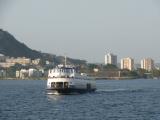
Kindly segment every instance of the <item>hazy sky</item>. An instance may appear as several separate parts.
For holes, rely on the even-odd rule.
[[[118,60],[124,57],[133,57],[137,62],[141,59],[145,57],[152,57],[156,62],[160,62],[160,4],[159,0],[0,0],[0,28],[4,29],[12,34],[20,41],[25,43],[31,48],[45,52],[52,53],[58,55],[66,55],[73,58],[84,59],[90,62],[104,62],[104,57],[105,53],[110,52],[118,55]]]

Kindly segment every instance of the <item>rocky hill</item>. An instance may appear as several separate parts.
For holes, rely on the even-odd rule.
[[[35,58],[41,58],[42,56],[43,55],[39,52],[35,50],[33,50],[28,47],[24,44],[18,41],[9,33],[5,31],[1,30],[0,31],[0,53],[6,55],[4,56],[17,57],[26,57],[34,59]]]
[[[54,54],[42,53],[40,52],[32,49],[27,46],[23,43],[19,42],[15,37],[8,32],[6,31],[2,31],[4,30],[0,29],[0,54],[2,54],[6,56],[15,57],[25,57],[33,59],[38,58],[42,58],[40,59],[52,61],[56,64],[63,63],[64,61],[64,57],[60,56],[52,55]],[[69,63],[74,64],[86,64],[86,61],[84,60],[82,60],[69,58],[67,59]]]

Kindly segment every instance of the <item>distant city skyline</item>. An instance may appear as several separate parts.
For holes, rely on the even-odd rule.
[[[113,53],[109,53],[105,55],[105,59],[104,62],[107,66],[107,64],[112,64],[116,66],[117,66],[117,55],[111,54]]]
[[[33,49],[41,51],[58,55],[67,55],[68,57],[86,60],[91,63],[104,63],[104,55],[109,52],[116,54],[118,58],[117,59],[119,64],[122,58],[131,57],[135,60],[135,64],[144,58],[152,58],[156,63],[160,63],[160,52],[159,54],[160,36],[159,32],[160,30],[160,4],[159,0],[99,0],[101,1],[93,0],[82,0],[78,1],[72,0],[63,0],[59,1],[53,0],[47,0],[43,1],[35,0],[0,0],[0,28],[12,34],[19,41],[25,43],[29,47]]]

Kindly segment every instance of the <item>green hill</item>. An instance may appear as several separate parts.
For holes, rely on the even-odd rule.
[[[18,41],[9,33],[5,31],[1,30],[0,31],[0,53],[6,55],[4,56],[17,57],[25,57],[34,59],[35,58],[41,58],[42,56],[43,55],[39,52],[35,50],[33,50],[26,46],[25,44]]]
[[[33,59],[40,58],[44,60],[48,60],[55,63],[56,64],[64,63],[64,57],[60,56],[52,55],[54,54],[42,53],[38,51],[34,50],[33,50],[27,46],[23,43],[19,42],[15,37],[8,32],[6,31],[2,31],[4,30],[0,29],[0,54],[4,54],[5,56],[14,57],[25,57]],[[67,59],[68,63],[75,64],[86,64],[86,61],[84,60],[82,60],[69,58]]]

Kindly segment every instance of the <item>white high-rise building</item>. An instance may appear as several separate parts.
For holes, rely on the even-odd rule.
[[[105,64],[107,65],[108,64],[112,64],[117,66],[117,55],[116,55],[109,53],[106,55],[105,56]]]
[[[132,58],[129,57],[121,59],[121,69],[127,69],[131,71],[134,69],[134,60]]]
[[[144,58],[146,59],[142,59],[141,62],[141,68],[146,70],[150,71],[154,69],[154,63],[153,59],[149,58]]]

